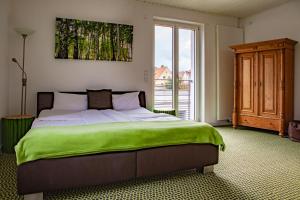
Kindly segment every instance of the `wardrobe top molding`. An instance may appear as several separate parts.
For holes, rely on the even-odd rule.
[[[233,49],[234,53],[240,53],[253,52],[269,50],[284,49],[294,49],[294,47],[297,43],[298,42],[287,38],[283,38],[281,39],[271,40],[258,42],[242,44],[230,46],[231,49]]]

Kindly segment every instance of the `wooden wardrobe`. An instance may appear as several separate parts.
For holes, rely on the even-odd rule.
[[[293,120],[294,112],[294,47],[297,42],[289,39],[282,39],[251,43],[231,46],[235,53],[234,80],[234,105],[232,117],[233,127],[235,128],[239,125],[279,131],[279,135],[283,136],[287,129],[289,121]]]

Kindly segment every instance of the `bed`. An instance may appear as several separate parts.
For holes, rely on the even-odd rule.
[[[161,146],[142,148],[124,151],[114,151],[72,156],[61,156],[46,159],[42,158],[33,160],[19,164],[17,168],[17,186],[18,194],[25,195],[25,198],[43,198],[42,193],[57,190],[118,182],[136,178],[166,174],[181,170],[197,169],[199,172],[212,171],[212,166],[218,163],[219,147],[218,145],[207,143],[200,144],[190,143],[185,144]],[[140,123],[153,123],[144,121],[173,121],[178,120],[178,118],[163,114],[155,114],[145,109],[146,105],[146,100],[144,91],[139,93],[139,100],[141,108],[133,111],[116,112],[112,110],[99,112],[97,111],[87,111],[79,113],[54,113],[50,110],[53,106],[54,96],[54,92],[39,92],[37,95],[37,116],[41,115],[33,122],[33,128],[37,128],[45,126],[51,126],[52,121],[50,117],[69,115],[74,120],[78,120],[80,124],[90,123],[94,118],[87,120],[91,112],[106,117],[108,121],[118,118],[118,122],[137,121],[143,121]],[[112,94],[122,94],[132,92],[130,91],[114,92]],[[85,92],[67,92],[74,94],[85,94]],[[73,125],[68,122],[63,122],[62,126]]]

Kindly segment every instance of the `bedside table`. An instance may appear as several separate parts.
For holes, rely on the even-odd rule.
[[[14,147],[18,142],[28,131],[31,127],[32,123],[34,119],[34,116],[28,115],[19,115],[15,116],[9,116],[2,118],[2,140],[3,144],[2,151],[6,153],[14,153]]]

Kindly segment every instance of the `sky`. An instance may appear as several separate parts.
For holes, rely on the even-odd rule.
[[[161,65],[168,66],[171,70],[172,64],[172,28],[170,27],[159,26],[155,26],[155,65],[156,67],[160,67]],[[183,29],[179,29],[179,71],[188,70],[191,68],[191,60],[192,62],[191,56],[192,56],[191,52],[192,46],[191,48],[192,37],[191,37],[193,32],[191,30]]]

